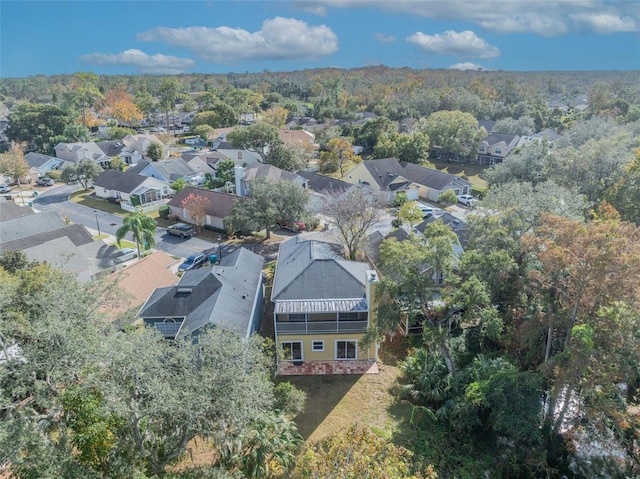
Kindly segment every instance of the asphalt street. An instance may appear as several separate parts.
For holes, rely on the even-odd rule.
[[[35,198],[28,198],[27,201],[33,201],[33,207],[40,211],[54,211],[62,218],[68,218],[72,223],[81,224],[92,231],[115,236],[116,230],[122,225],[123,217],[97,210],[69,201],[69,195],[78,188],[73,185],[60,185],[43,191]],[[155,248],[173,256],[186,257],[195,252],[200,252],[218,249],[218,244],[196,237],[184,239],[168,234],[164,228],[158,227],[156,233],[156,243]],[[228,254],[233,250],[227,245],[222,245],[222,255]],[[22,204],[20,199],[16,198],[17,204]]]

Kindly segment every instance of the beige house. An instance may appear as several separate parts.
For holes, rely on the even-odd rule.
[[[372,160],[362,161],[349,171],[345,175],[342,179],[347,182],[353,184],[367,186],[375,190],[384,192],[387,196],[388,200],[392,200],[395,195],[399,193],[405,193],[410,200],[417,200],[419,196],[419,185],[406,178],[406,173],[396,158],[385,158]]]
[[[360,342],[369,327],[375,323],[377,314],[374,297],[378,279],[377,274],[368,263],[345,260],[344,248],[340,245],[305,239],[298,236],[281,244],[273,285],[271,299],[274,304],[274,321],[275,339],[278,350],[278,374],[284,375],[335,374],[354,374],[377,373],[377,345],[361,346]]]

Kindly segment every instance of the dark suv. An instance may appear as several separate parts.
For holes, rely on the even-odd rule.
[[[207,262],[207,256],[202,253],[194,253],[185,259],[185,261],[179,266],[178,271],[182,272],[198,268],[206,264]]]
[[[195,229],[191,226],[184,223],[177,223],[168,227],[167,230],[168,233],[182,238],[191,237],[195,235]]]

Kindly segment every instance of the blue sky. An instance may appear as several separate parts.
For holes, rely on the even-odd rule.
[[[533,71],[554,70],[640,70],[640,0],[607,1],[595,0],[296,0],[128,1],[22,1],[1,0],[0,5],[0,78],[92,71],[99,74],[152,74],[284,71],[323,67],[349,68],[383,64],[391,67],[444,68]]]

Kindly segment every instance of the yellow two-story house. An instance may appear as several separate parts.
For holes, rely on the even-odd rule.
[[[296,237],[281,244],[273,285],[271,299],[274,304],[274,319],[275,339],[278,350],[278,374],[286,375],[333,374],[354,374],[377,373],[378,346],[374,344],[364,347],[359,342],[367,330],[375,321],[375,287],[378,280],[377,274],[368,263],[346,260],[341,245]]]

